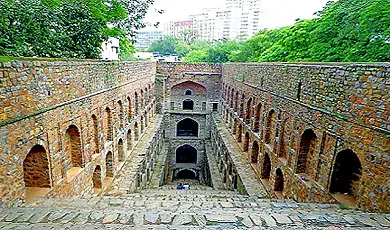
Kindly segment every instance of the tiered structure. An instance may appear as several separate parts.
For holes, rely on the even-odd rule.
[[[234,197],[233,201],[251,199],[250,207],[258,207],[269,199],[283,199],[287,207],[307,207],[293,202],[327,203],[327,205],[309,205],[313,207],[337,207],[328,204],[341,202],[369,211],[390,212],[389,194],[390,124],[388,120],[390,113],[388,98],[390,65],[386,64],[271,64],[209,64],[126,62],[113,63],[52,61],[14,62],[1,63],[1,138],[0,150],[1,205],[7,207],[16,207],[22,204],[60,204],[62,199],[82,199],[76,203],[98,202],[103,208],[117,202],[106,197],[100,201],[100,196],[117,196],[127,199],[133,193],[143,194],[147,192],[161,198],[173,192],[163,192],[180,182],[190,182],[196,188],[212,191],[203,200],[222,194]],[[243,213],[224,218],[208,216],[202,205],[203,217],[178,217],[180,223],[187,224],[224,221],[252,225],[261,225],[260,217],[270,226],[299,223],[312,226],[305,216],[288,217],[283,214],[262,214],[258,217],[239,217]],[[346,218],[339,223],[362,223],[366,226],[390,226],[386,216],[371,217],[363,216]],[[89,213],[86,221],[112,223],[119,223],[119,214],[111,214],[106,219]],[[51,217],[44,215],[28,221],[56,223],[59,218],[71,218],[63,211]],[[0,214],[0,221],[22,221],[19,214],[30,211],[16,209],[20,211]],[[223,208],[244,208],[241,204],[229,200],[220,204]],[[146,222],[163,223],[165,219],[143,214]],[[334,223],[332,218],[324,214],[327,223]],[[135,219],[136,226],[145,224]],[[130,199],[121,203],[134,204]],[[150,198],[152,203],[160,198]],[[214,211],[214,204],[208,204]]]

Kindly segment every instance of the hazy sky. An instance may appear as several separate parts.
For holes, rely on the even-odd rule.
[[[296,18],[306,19],[313,18],[313,13],[319,10],[321,10],[328,0],[262,0],[261,4],[262,22],[262,26],[268,28],[274,28],[293,24]],[[149,11],[144,21],[153,23],[158,21],[162,23],[173,20],[184,20],[188,18],[188,15],[198,13],[203,8],[223,7],[225,0],[155,0],[155,2]],[[159,14],[153,9],[161,10],[159,9],[165,10],[165,13]]]

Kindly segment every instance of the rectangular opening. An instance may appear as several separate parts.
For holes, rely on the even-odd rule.
[[[218,103],[213,103],[213,111],[217,111],[218,109]]]

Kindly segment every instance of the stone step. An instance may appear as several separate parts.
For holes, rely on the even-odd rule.
[[[390,221],[390,216],[385,214],[372,214],[359,212],[351,210],[320,210],[316,211],[310,210],[297,210],[287,207],[283,209],[270,208],[262,211],[254,208],[250,209],[225,207],[202,209],[194,204],[190,203],[181,205],[172,202],[170,206],[151,209],[142,204],[142,209],[132,209],[131,207],[121,208],[116,206],[100,208],[99,206],[84,208],[69,208],[54,207],[46,208],[42,207],[32,208],[18,208],[0,209],[0,229],[44,229],[48,228],[61,229],[79,229],[87,227],[93,229],[119,229],[135,227],[139,227],[157,229],[175,229],[179,228],[194,229],[248,229],[252,228],[273,229],[354,229],[362,228],[367,229],[388,229]]]

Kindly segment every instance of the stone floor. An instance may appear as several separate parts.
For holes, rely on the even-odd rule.
[[[176,185],[172,184],[153,189],[147,189],[131,194],[124,195],[119,197],[111,196],[96,197],[89,199],[58,200],[52,199],[46,201],[38,206],[30,206],[0,210],[0,229],[149,229],[390,229],[390,214],[382,214],[364,213],[359,211],[342,209],[337,205],[298,203],[287,200],[278,200],[260,199],[247,196],[239,195],[232,191],[222,190],[214,190],[213,188],[200,185],[194,185],[187,191],[175,189]]]

